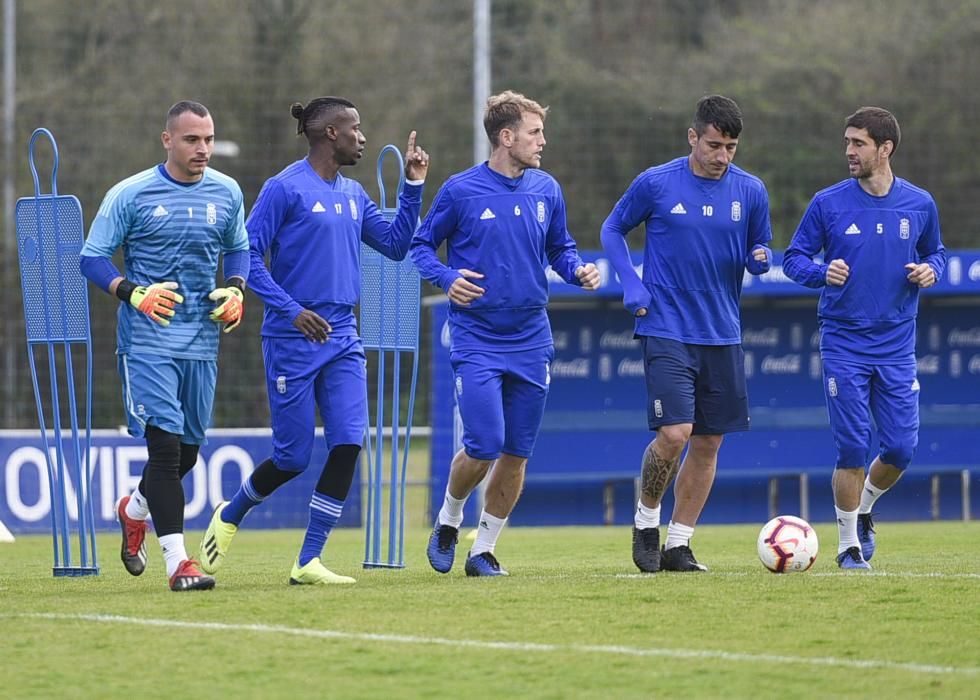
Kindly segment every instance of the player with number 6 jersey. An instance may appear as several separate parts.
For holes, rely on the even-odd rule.
[[[558,183],[540,168],[547,108],[518,93],[508,91],[489,97],[484,113],[484,127],[493,148],[489,160],[451,177],[441,188],[423,224],[413,240],[411,253],[422,277],[444,290],[450,301],[451,362],[455,376],[456,398],[463,424],[463,448],[453,458],[444,501],[426,550],[431,566],[441,574],[451,571],[465,500],[489,473],[485,507],[480,517],[478,534],[464,566],[467,576],[499,576],[507,574],[494,556],[496,541],[522,490],[525,466],[534,446],[544,411],[554,350],[546,307],[548,299],[547,264],[565,281],[594,291],[600,280],[595,264],[584,264],[568,231],[564,199]],[[447,264],[443,264],[435,254],[444,241],[447,245]]]

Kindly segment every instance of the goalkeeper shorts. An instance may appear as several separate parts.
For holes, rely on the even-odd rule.
[[[136,437],[143,437],[148,424],[170,433],[181,435],[181,443],[201,445],[206,442],[205,433],[211,421],[217,374],[217,362],[213,360],[180,359],[162,355],[125,353],[118,355],[118,367],[122,380],[123,399],[129,433]]]

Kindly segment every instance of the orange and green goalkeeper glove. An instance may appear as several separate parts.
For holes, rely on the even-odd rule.
[[[210,313],[209,318],[216,322],[220,322],[225,324],[223,332],[228,333],[235,329],[240,323],[244,314],[244,293],[239,287],[231,286],[216,289],[209,294],[209,299],[221,303]]]
[[[168,326],[171,318],[175,315],[174,307],[184,301],[184,297],[175,291],[179,285],[175,282],[165,282],[152,284],[146,287],[142,286],[129,286],[133,283],[125,284],[129,280],[125,280],[118,286],[117,295],[129,302],[135,308],[146,315],[153,321],[162,326]]]

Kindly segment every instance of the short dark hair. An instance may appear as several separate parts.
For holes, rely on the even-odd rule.
[[[722,134],[731,138],[738,138],[743,128],[742,113],[736,102],[729,98],[719,95],[709,95],[701,98],[697,104],[692,126],[699,137],[703,135],[709,126],[713,126]]]
[[[325,128],[334,117],[337,111],[356,108],[352,102],[344,98],[332,96],[314,98],[305,107],[299,102],[293,103],[290,108],[291,115],[297,120],[297,135],[305,134],[308,140],[313,141],[319,140],[324,137]]]
[[[859,129],[865,129],[878,148],[886,141],[892,141],[893,145],[892,154],[897,150],[901,137],[900,127],[896,118],[890,111],[879,107],[866,106],[859,109],[845,120],[845,129],[851,127]]]
[[[167,131],[170,131],[174,121],[181,115],[189,111],[199,117],[204,117],[209,116],[209,111],[204,105],[195,101],[183,100],[175,103],[168,110],[165,127]]]
[[[505,128],[512,129],[520,123],[525,113],[531,113],[540,116],[543,122],[549,107],[542,107],[539,103],[516,92],[508,90],[488,98],[484,114],[484,127],[487,135],[493,147],[499,146],[499,134]]]

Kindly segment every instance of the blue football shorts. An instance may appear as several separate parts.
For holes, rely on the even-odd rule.
[[[367,419],[366,358],[360,338],[353,336],[331,338],[324,344],[296,338],[263,337],[262,342],[273,436],[273,461],[278,468],[287,471],[301,471],[307,468],[312,453],[316,431],[315,412],[319,408],[328,449],[343,444],[362,445]]]
[[[532,453],[542,420],[550,383],[550,365],[554,357],[554,347],[550,346],[513,352],[494,352],[467,350],[452,352],[450,357],[453,370],[456,399],[463,425],[463,445],[467,455],[477,460],[494,460],[503,453],[527,459]]]
[[[919,420],[919,387],[915,360],[898,365],[878,365],[867,362],[823,357],[824,388],[831,429],[837,448],[837,468],[864,468],[869,461],[874,425],[877,425],[880,453],[883,461],[900,469],[906,468],[911,460],[918,442]]]
[[[642,342],[648,401],[648,425],[652,431],[666,425],[693,424],[692,434],[716,435],[749,430],[749,421],[743,350],[740,345],[699,345],[651,336],[639,336]]]
[[[122,382],[123,398],[129,433],[136,437],[144,437],[147,424],[180,436],[182,443],[200,445],[206,442],[206,431],[211,421],[217,374],[217,362],[213,360],[198,360],[174,358],[167,356],[132,352],[118,355],[117,362]]]

